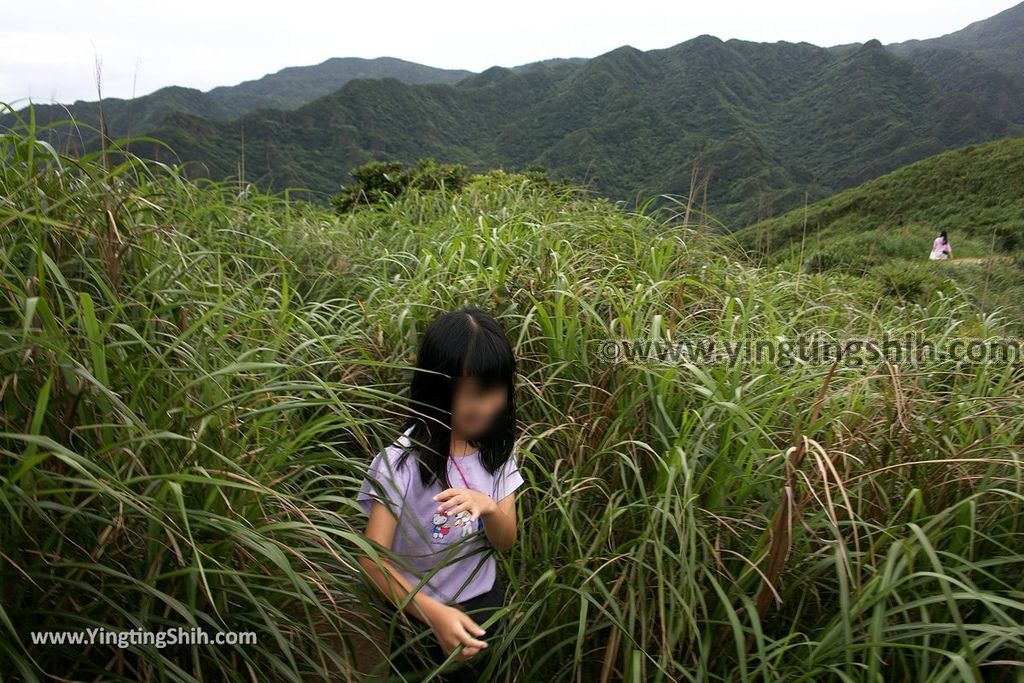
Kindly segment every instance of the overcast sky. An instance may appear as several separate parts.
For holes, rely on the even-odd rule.
[[[644,50],[667,47],[701,34],[758,41],[805,41],[824,46],[877,39],[885,43],[943,35],[1011,7],[1017,0],[759,0],[670,1],[632,0],[607,3],[524,0],[500,5],[467,0],[366,2],[294,0],[272,3],[245,3],[189,0],[166,2],[48,0],[43,4],[28,2],[8,3],[0,31],[0,101],[12,102],[30,96],[36,101],[96,99],[95,62],[101,60],[104,96],[129,97],[174,84],[203,89],[253,79],[288,66],[314,64],[331,57],[397,57],[437,67],[482,70],[494,65],[510,66],[552,57],[592,57],[625,44]]]

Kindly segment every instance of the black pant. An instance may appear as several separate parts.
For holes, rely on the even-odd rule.
[[[420,682],[427,678],[431,672],[448,658],[431,630],[414,617],[409,617],[416,630],[412,637],[423,636],[418,639],[425,647],[415,647],[407,644],[406,630],[394,629],[390,645],[391,681]],[[489,591],[454,605],[481,625],[504,605],[504,583],[497,578]],[[465,662],[453,661],[442,674],[435,676],[432,680],[441,683],[474,683],[480,680],[480,676],[489,655],[489,648],[485,648]],[[397,619],[397,608],[387,603],[384,608],[388,618]],[[497,622],[488,627],[484,639],[488,641],[497,630]],[[427,661],[421,653],[425,648]],[[399,674],[394,673],[396,668]]]

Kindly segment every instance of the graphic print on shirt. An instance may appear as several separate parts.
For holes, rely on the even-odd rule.
[[[433,514],[432,521],[432,529],[431,538],[435,540],[443,540],[451,530],[450,526],[448,524],[449,517],[446,515],[438,512]]]
[[[436,543],[444,543],[450,540],[449,536],[453,538],[463,538],[473,533],[474,529],[468,511],[463,511],[453,516],[438,512],[433,513],[431,520],[431,539]],[[453,528],[457,533],[452,534]],[[479,523],[477,527],[483,526]]]
[[[461,537],[465,537],[469,535],[473,532],[472,523],[470,519],[470,514],[466,511],[464,511],[459,513],[453,523],[453,525],[461,530]]]
[[[467,511],[463,511],[454,516],[441,512],[435,512],[431,519],[431,538],[433,543],[440,544],[450,542],[451,538],[464,538],[470,536],[474,531],[483,530],[483,520],[478,518],[475,524],[471,520],[471,514]],[[467,489],[473,488],[458,462],[452,458],[451,462],[455,467]],[[459,533],[451,534],[452,529],[457,529]]]

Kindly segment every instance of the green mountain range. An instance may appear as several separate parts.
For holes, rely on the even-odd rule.
[[[359,78],[394,78],[409,84],[434,83],[454,83],[470,75],[471,71],[439,69],[389,57],[372,59],[352,58],[333,58],[316,65],[286,68],[274,73],[232,86],[221,86],[205,92],[192,88],[172,86],[133,99],[103,98],[102,109],[109,136],[115,138],[144,134],[158,125],[171,112],[180,112],[216,120],[229,120],[262,108],[290,110],[337,90],[351,80]],[[34,104],[37,122],[42,125],[68,118],[69,113],[77,120],[95,128],[99,128],[100,102],[79,100],[71,104]],[[87,148],[97,137],[87,130],[81,132]],[[0,117],[0,129],[10,124],[12,116]]]
[[[965,73],[960,82],[944,83],[874,41],[838,52],[804,43],[764,44],[702,36],[670,48],[645,52],[626,46],[585,62],[536,67],[523,72],[494,68],[453,85],[408,85],[393,79],[352,81],[335,93],[291,111],[258,111],[228,122],[187,114],[171,115],[151,134],[171,145],[177,157],[152,149],[159,158],[202,162],[195,172],[221,178],[238,173],[243,156],[246,179],[272,188],[301,187],[332,193],[354,166],[372,159],[412,160],[427,156],[477,169],[499,166],[518,168],[539,164],[612,198],[628,200],[655,194],[689,192],[694,172],[710,174],[706,209],[733,228],[796,206],[806,198],[817,199],[946,149],[1024,132],[1023,88],[999,78],[988,65],[968,57],[958,63]],[[977,95],[971,89],[987,77],[1002,88]],[[992,106],[992,99],[1007,103],[1001,110]]]
[[[923,40],[912,40],[887,46],[895,53],[901,56],[912,56],[931,49],[949,49],[970,54],[994,68],[1010,75],[1020,82],[1024,82],[1024,32],[1024,2],[985,20],[976,22],[963,29],[941,37]]]
[[[701,36],[668,48],[643,52],[628,45],[591,59],[551,60],[515,68],[494,67],[479,74],[430,73],[444,82],[425,83],[376,71],[376,78],[355,78],[327,94],[302,98],[314,76],[302,69],[263,84],[195,94],[190,104],[160,114],[154,100],[143,126],[132,126],[168,144],[133,145],[133,151],[165,161],[184,161],[189,173],[220,178],[244,175],[245,180],[270,189],[305,188],[323,199],[336,192],[354,167],[371,160],[413,161],[426,156],[476,169],[546,166],[555,177],[586,185],[601,194],[630,203],[654,195],[687,195],[730,230],[830,195],[946,149],[1024,134],[1024,85],[1015,60],[1024,56],[1024,5],[1020,6],[943,38],[886,46],[877,41],[824,48],[805,43],[758,43]],[[300,106],[252,109],[257,101],[283,100]]]

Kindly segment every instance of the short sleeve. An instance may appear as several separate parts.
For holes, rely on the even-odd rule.
[[[494,490],[493,501],[500,501],[513,492],[523,484],[524,480],[517,463],[517,456],[514,451],[500,469],[495,473],[494,482]]]
[[[408,460],[400,468],[397,464],[400,449],[388,448],[374,457],[356,499],[366,514],[369,515],[374,501],[384,503],[392,512],[396,518],[400,518],[408,487],[410,469]]]

